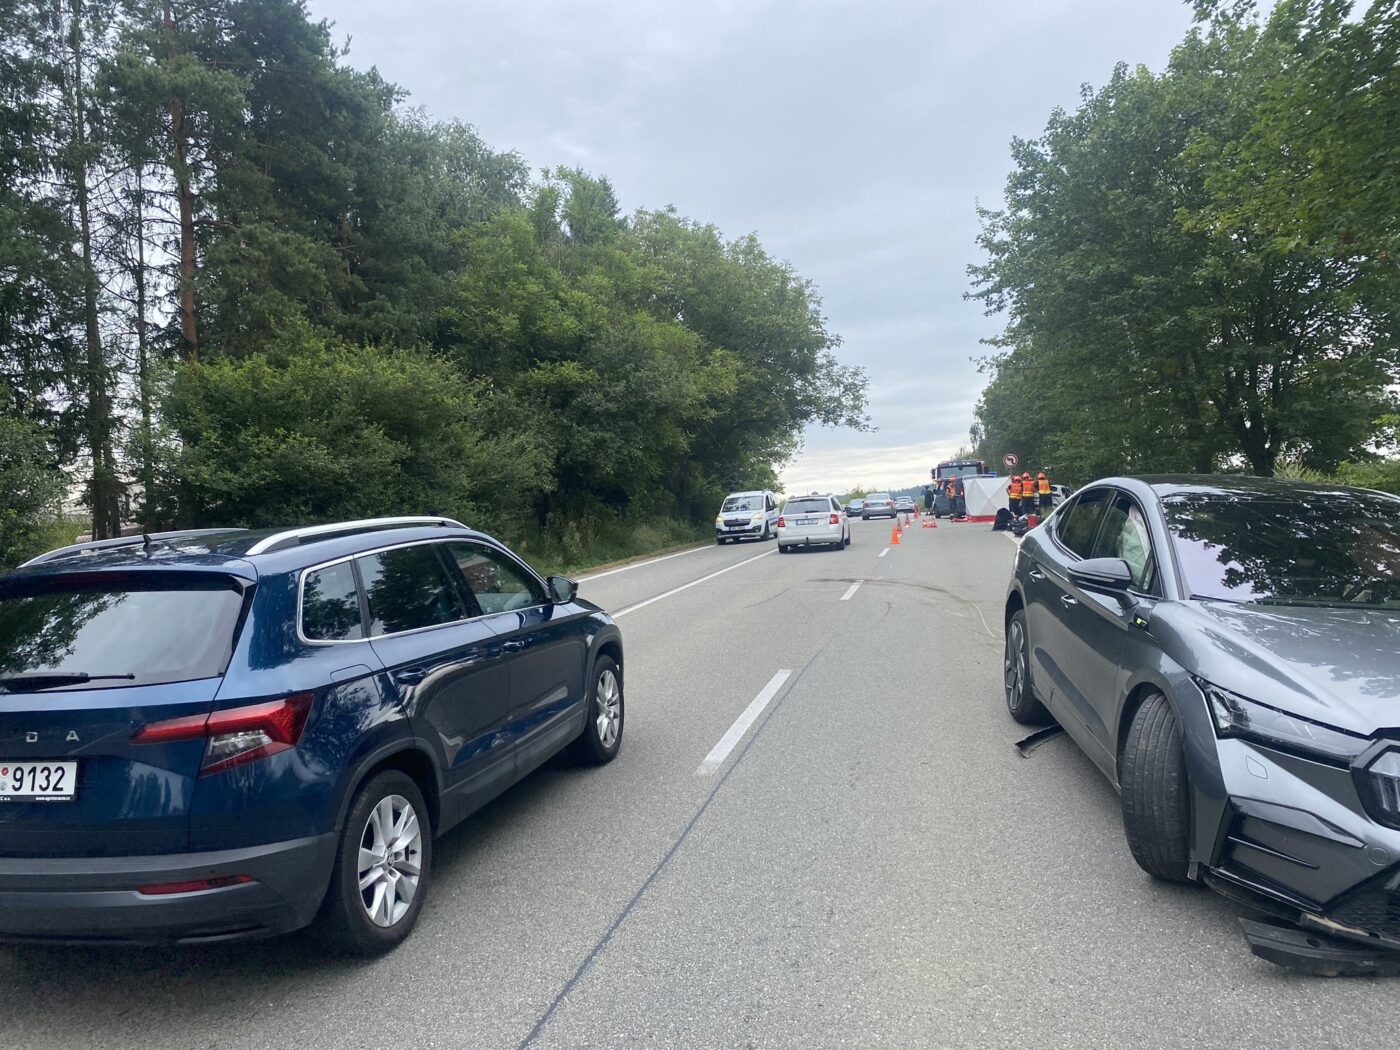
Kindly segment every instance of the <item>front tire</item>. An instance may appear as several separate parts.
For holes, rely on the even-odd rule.
[[[587,707],[587,718],[583,733],[573,744],[573,755],[580,762],[591,765],[601,765],[612,761],[620,751],[624,726],[625,712],[621,673],[612,657],[600,656],[595,663]]]
[[[1029,643],[1024,609],[1016,609],[1006,627],[1004,658],[1004,694],[1008,710],[1014,721],[1025,725],[1044,725],[1054,720],[1049,712],[1034,694],[1030,677]]]
[[[421,910],[431,881],[432,829],[428,808],[416,783],[404,772],[388,769],[372,777],[358,791],[348,813],[337,852],[328,890],[318,921],[322,935],[339,952],[365,957],[381,955],[393,950],[409,936]]]
[[[1134,859],[1153,878],[1173,882],[1188,882],[1190,817],[1189,782],[1185,764],[1180,725],[1168,700],[1160,693],[1153,693],[1145,699],[1134,714],[1124,745],[1120,767],[1121,802],[1125,834]]]

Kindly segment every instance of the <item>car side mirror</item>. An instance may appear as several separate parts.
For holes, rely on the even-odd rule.
[[[569,578],[555,575],[547,578],[547,583],[552,601],[558,604],[563,604],[573,601],[577,594],[578,584]]]
[[[1124,596],[1132,585],[1133,579],[1131,570],[1126,562],[1120,558],[1108,557],[1089,559],[1068,566],[1068,574],[1073,582],[1084,589],[1116,596]]]

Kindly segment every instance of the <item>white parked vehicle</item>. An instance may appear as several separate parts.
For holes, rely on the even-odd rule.
[[[721,544],[746,538],[770,539],[776,528],[779,514],[778,503],[772,491],[757,490],[732,493],[725,497],[715,521],[716,543]]]
[[[786,553],[792,546],[831,545],[842,551],[851,543],[851,528],[848,515],[835,496],[797,496],[786,501],[777,520],[776,530],[779,553]]]

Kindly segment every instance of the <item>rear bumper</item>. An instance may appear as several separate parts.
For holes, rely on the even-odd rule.
[[[788,528],[777,530],[776,537],[778,543],[783,546],[839,545],[844,543],[845,531],[844,526],[838,525],[824,528],[820,531],[809,530],[799,531]]]
[[[230,940],[271,936],[303,927],[313,919],[325,894],[336,847],[336,834],[330,834],[228,851],[117,858],[0,858],[0,940],[168,944]],[[249,875],[253,881],[193,892],[152,895],[139,893],[137,887],[234,876]]]

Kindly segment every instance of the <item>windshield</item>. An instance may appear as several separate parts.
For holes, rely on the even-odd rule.
[[[730,496],[725,499],[721,508],[721,513],[736,513],[741,512],[756,513],[762,509],[763,499],[762,495],[748,495],[746,496]]]
[[[829,513],[832,508],[829,500],[808,498],[791,500],[785,506],[783,511],[784,515],[801,514],[814,514]]]
[[[90,684],[74,681],[70,687],[92,688],[167,683],[222,675],[231,655],[243,597],[231,584],[204,579],[193,585],[187,579],[174,582],[130,581],[74,586],[61,580],[0,592],[0,679],[31,675],[121,676]]]
[[[1360,605],[1400,608],[1400,499],[1343,490],[1318,492],[1303,490],[1286,498],[1261,497],[1257,494],[1194,494],[1165,499],[1162,506],[1186,583],[1194,596],[1241,602],[1265,602],[1273,604]]]

